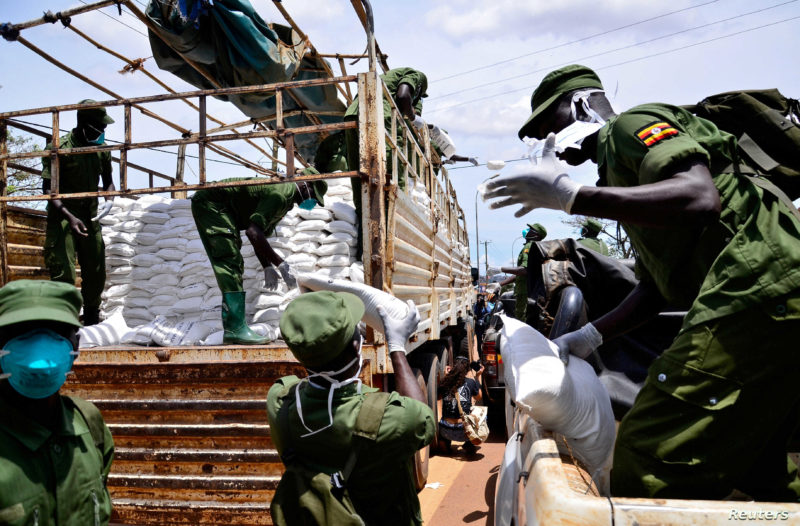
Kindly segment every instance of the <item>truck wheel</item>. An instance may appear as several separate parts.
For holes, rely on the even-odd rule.
[[[442,344],[440,348],[436,351],[436,355],[438,359],[437,374],[437,388],[439,383],[443,380],[447,373],[447,366],[452,365],[451,360],[450,354],[450,350],[446,344]]]
[[[420,370],[425,383],[422,387],[427,396],[427,404],[433,412],[436,431],[431,446],[436,450],[438,446],[438,423],[439,419],[438,404],[438,389],[439,367],[439,360],[437,354],[430,352],[426,352],[418,355],[413,355],[413,361],[412,366]]]
[[[427,481],[429,464],[430,446],[426,446],[415,453],[413,463],[413,474],[415,487],[418,492],[423,489]],[[418,383],[425,393],[426,389],[423,373],[418,368],[413,368],[412,371],[416,378]]]

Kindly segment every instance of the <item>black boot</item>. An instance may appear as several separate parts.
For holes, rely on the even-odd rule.
[[[99,307],[84,307],[83,312],[83,325],[88,326],[97,324],[100,322],[99,315]]]

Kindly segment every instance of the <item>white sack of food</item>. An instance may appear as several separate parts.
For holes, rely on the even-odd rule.
[[[111,267],[106,273],[109,279],[114,280],[118,279],[120,277],[129,277],[130,274],[134,267],[127,265]]]
[[[295,225],[301,221],[301,218],[296,214],[287,214],[276,224],[279,226],[289,227]]]
[[[197,297],[192,297],[176,300],[172,306],[171,305],[173,315],[182,315],[199,313],[203,308],[202,295]]]
[[[131,257],[135,255],[136,251],[132,245],[125,243],[114,243],[106,245],[105,251],[107,255],[112,255],[126,257]]]
[[[310,210],[301,209],[297,212],[299,217],[305,220],[315,220],[330,221],[332,218],[332,213],[331,211],[321,207],[316,206]]]
[[[104,240],[107,245],[114,243],[123,243],[131,245],[137,243],[137,237],[132,233],[125,232],[113,230],[108,230],[104,229],[103,234]]]
[[[564,435],[576,455],[587,467],[593,477],[599,477],[612,452],[615,438],[615,421],[608,393],[597,377],[592,367],[586,361],[571,355],[567,368],[559,358],[556,345],[530,326],[507,316],[502,316],[501,346],[507,390],[518,408],[539,422],[546,428]]]
[[[121,284],[109,287],[102,293],[103,297],[107,299],[118,298],[123,298],[130,292],[131,288],[131,284]]]
[[[276,237],[290,237],[294,234],[295,230],[294,231],[294,226],[283,226],[279,225],[275,227],[273,235]]]
[[[262,294],[256,296],[255,306],[258,310],[270,308],[279,306],[283,301],[283,295],[279,294]]]
[[[179,286],[178,297],[180,299],[182,299],[198,297],[202,298],[206,293],[209,287],[206,283],[202,282],[198,282],[181,288]]]
[[[180,261],[170,261],[154,265],[148,269],[151,276],[153,275],[165,273],[172,274],[177,274],[181,271],[183,267]]]
[[[157,251],[156,255],[166,261],[180,261],[184,259],[186,253],[183,249],[177,248],[164,248]]]
[[[302,232],[298,232],[292,235],[290,239],[294,245],[293,249],[295,252],[316,248],[320,241],[328,235],[320,231],[304,231]]]
[[[145,223],[141,230],[137,232],[137,236],[141,234],[149,234],[159,236],[163,233],[164,225],[159,224],[155,223]]]
[[[143,228],[143,230],[135,235],[135,241],[138,245],[149,246],[154,246],[157,241],[158,241],[159,237],[159,233],[153,233],[145,232]]]
[[[149,345],[152,343],[152,335],[157,323],[165,322],[167,320],[162,316],[157,316],[152,321],[144,325],[138,326],[130,330],[129,332],[122,336],[120,343],[122,344]]]
[[[350,280],[354,282],[363,284],[365,282],[364,275],[363,263],[359,262],[356,262],[349,266]]]
[[[317,257],[313,255],[305,253],[294,253],[283,259],[285,262],[294,268],[301,271],[311,271],[315,266],[317,261]]]
[[[348,234],[354,237],[357,235],[356,227],[352,224],[345,221],[337,220],[327,223],[326,230],[331,233],[342,232]]]
[[[158,264],[164,263],[163,259],[154,254],[138,254],[134,256],[129,260],[131,264],[142,267],[148,268]]]
[[[158,224],[163,225],[171,218],[169,214],[161,212],[152,211],[148,210],[141,215],[141,221],[148,224]]]
[[[350,248],[348,244],[341,242],[337,243],[332,243],[322,244],[317,247],[314,251],[315,254],[319,256],[329,256],[338,254],[343,255],[349,256],[350,252]]]
[[[279,307],[270,307],[270,308],[259,310],[254,314],[253,318],[253,322],[260,323],[268,322],[273,321],[277,321],[280,319],[282,312]]]
[[[194,252],[200,252],[205,253],[205,251],[202,240],[199,238],[192,240],[188,242],[184,248],[187,253]]]
[[[210,268],[210,262],[207,255],[204,250],[200,250],[202,251],[187,252],[185,256],[181,261],[184,267],[190,264],[199,262],[204,263],[208,263]]]
[[[123,335],[127,334],[130,330],[126,323],[122,313],[122,309],[117,309],[113,314],[102,322],[97,324],[80,328],[78,331],[80,337],[79,342],[79,349],[103,346],[115,345],[119,344]]]
[[[120,222],[125,222],[135,220],[139,220],[143,217],[144,213],[140,210],[135,210],[131,209],[126,211],[121,211],[116,215],[116,219]]]
[[[321,257],[317,261],[317,265],[320,267],[334,267],[349,266],[352,262],[349,255],[349,249],[346,255],[339,254]]]
[[[314,272],[319,274],[328,278],[337,279],[343,279],[345,280],[350,279],[350,270],[348,266],[337,266],[333,267],[326,267],[318,269]]]
[[[321,220],[305,220],[298,223],[294,228],[295,232],[307,231],[319,231],[323,230],[326,226],[328,222]]]
[[[169,236],[167,237],[161,237],[156,241],[155,246],[162,248],[176,248],[185,249],[187,244],[187,240],[177,236],[173,237]]]
[[[343,202],[335,202],[331,204],[330,208],[336,220],[340,220],[345,221],[352,224],[356,224],[356,212],[354,207]]]
[[[136,220],[130,220],[117,223],[115,228],[130,233],[135,232],[139,232],[146,225],[142,221]]]
[[[127,310],[122,314],[127,314],[128,309],[142,308],[147,309],[151,304],[151,297],[140,297],[136,296],[132,297],[130,295],[125,297],[124,304]]]
[[[355,237],[347,233],[341,232],[337,232],[329,234],[320,240],[320,244],[341,243],[346,243],[347,245],[352,247],[356,245],[357,241]]]
[[[367,285],[344,280],[330,279],[315,273],[302,273],[297,276],[297,281],[300,286],[313,291],[326,290],[341,292],[347,292],[357,295],[365,304],[365,313],[362,319],[370,326],[382,332],[384,328],[380,317],[376,309],[380,304],[392,318],[403,319],[408,315],[408,307],[407,303],[387,293]]]
[[[178,346],[197,345],[202,341],[212,332],[214,328],[204,323],[197,321],[191,321],[183,320],[174,322],[166,320],[165,318],[157,318],[152,335],[153,342],[161,346]]]

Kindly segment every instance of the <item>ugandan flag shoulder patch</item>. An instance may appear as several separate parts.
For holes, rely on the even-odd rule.
[[[643,142],[649,148],[660,141],[668,139],[675,136],[679,133],[672,125],[664,121],[655,121],[639,129],[636,133],[637,138]]]

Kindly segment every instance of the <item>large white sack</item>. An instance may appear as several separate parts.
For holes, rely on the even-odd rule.
[[[329,256],[338,254],[343,255],[349,256],[350,252],[350,248],[348,244],[341,242],[336,243],[330,243],[319,245],[320,246],[314,250],[315,254],[319,256]]]
[[[343,202],[335,202],[331,204],[330,208],[334,216],[338,220],[345,221],[352,224],[356,224],[356,212],[354,207]]]
[[[297,281],[300,286],[313,291],[326,290],[341,292],[348,292],[356,295],[362,300],[365,306],[365,313],[362,319],[369,325],[382,332],[384,331],[383,324],[376,308],[381,304],[391,318],[404,319],[408,314],[408,307],[407,303],[387,293],[367,285],[344,280],[330,279],[315,273],[302,273],[297,276]]]
[[[120,256],[106,256],[105,261],[107,267],[128,266],[131,264],[131,258],[124,257]]]
[[[135,220],[139,220],[143,217],[144,213],[140,210],[134,210],[132,209],[127,211],[120,211],[115,217],[118,222],[125,222]]]
[[[143,230],[135,235],[135,241],[138,245],[151,246],[155,245],[160,236],[156,233],[145,232],[143,228]]]
[[[127,334],[130,330],[126,323],[122,313],[122,309],[118,309],[108,318],[101,323],[85,327],[80,328],[78,332],[80,337],[79,342],[79,349],[103,346],[115,345],[119,344],[123,335]]]
[[[327,226],[327,222],[323,220],[305,220],[298,223],[294,228],[296,232],[307,231],[319,231],[323,230]]]
[[[278,307],[270,307],[270,308],[259,310],[254,314],[253,318],[253,322],[262,323],[273,321],[277,321],[281,318],[282,310]]]
[[[176,248],[185,249],[187,244],[187,240],[180,237],[161,237],[156,241],[155,246],[162,248]]]
[[[148,279],[145,285],[150,286],[170,287],[174,287],[178,285],[179,280],[178,276],[171,274],[158,274],[153,276]]]
[[[121,277],[129,277],[130,272],[135,268],[127,264],[122,266],[116,266],[107,271],[107,275],[110,280],[115,280]]]
[[[294,214],[286,214],[277,224],[277,226],[290,227],[295,225],[301,221],[301,219],[298,215]]]
[[[179,288],[178,294],[178,298],[181,299],[199,297],[202,299],[209,287],[205,282],[198,282],[187,286]]]
[[[337,232],[329,234],[320,240],[320,244],[339,243],[345,243],[351,247],[355,246],[357,242],[356,238],[348,233],[340,232]]]
[[[365,283],[364,274],[363,263],[359,262],[355,262],[349,267],[350,275],[350,280],[357,283]]]
[[[255,296],[256,298],[254,305],[256,309],[260,310],[279,306],[283,301],[283,295],[279,294],[262,294]]]
[[[115,243],[135,244],[137,241],[137,236],[132,233],[123,232],[109,229],[104,229],[103,234],[104,240],[107,245]]]
[[[141,219],[144,223],[151,224],[156,224],[163,225],[171,218],[169,214],[163,212],[159,212],[147,210],[141,217]]]
[[[346,255],[339,254],[320,257],[317,261],[317,265],[320,267],[334,267],[349,266],[352,262],[349,255],[349,249]]]
[[[313,250],[319,243],[323,239],[328,235],[321,231],[301,231],[303,232],[298,232],[292,235],[290,239],[292,243],[295,243],[294,251]]]
[[[103,297],[108,299],[117,298],[123,298],[130,292],[131,288],[131,284],[121,284],[119,285],[114,285],[106,289],[103,294]]]
[[[557,346],[529,325],[503,315],[503,327],[501,333],[501,350],[503,358],[506,386],[517,407],[539,422],[546,428],[564,435],[576,455],[586,466],[593,477],[599,477],[612,452],[615,436],[615,423],[609,396],[590,365],[585,361],[572,355],[567,368],[559,358]]]
[[[153,342],[162,346],[176,346],[197,345],[202,341],[212,332],[214,328],[208,325],[198,321],[188,321],[184,320],[175,322],[171,322],[161,318],[155,325],[152,335]]]
[[[164,263],[163,259],[154,254],[138,254],[129,260],[131,264],[147,268],[151,267],[158,264]]]
[[[204,245],[202,241],[199,237],[196,239],[194,239],[188,242],[185,247],[184,247],[187,253],[192,252],[196,252],[205,253]]]
[[[184,259],[186,253],[183,249],[179,248],[164,248],[157,251],[156,255],[166,261],[180,261]]]
[[[335,266],[333,267],[326,267],[317,269],[315,272],[325,277],[335,279],[350,279],[350,268],[347,266]]]
[[[294,226],[283,226],[279,224],[274,229],[274,237],[290,237],[294,234],[295,230]]]
[[[315,207],[310,210],[300,209],[298,212],[299,217],[305,220],[315,220],[330,221],[332,218],[332,213],[331,211],[321,207]]]
[[[141,234],[147,234],[159,236],[163,233],[164,225],[155,223],[145,223],[141,230],[137,232],[137,236]]]
[[[188,266],[190,264],[199,262],[203,263],[207,263],[210,268],[210,262],[207,255],[204,250],[201,251],[187,252],[185,256],[181,261],[184,266]]]
[[[183,267],[180,261],[170,261],[154,265],[148,269],[144,269],[149,271],[151,276],[162,273],[177,274],[181,271]]]
[[[152,334],[155,329],[157,323],[167,321],[163,316],[157,316],[152,321],[144,325],[138,326],[126,333],[121,339],[121,344],[150,345],[152,342]]]
[[[284,261],[291,266],[301,271],[312,271],[317,261],[317,257],[313,255],[305,253],[296,253],[284,258]]]
[[[117,223],[115,228],[121,231],[129,232],[130,233],[139,232],[146,225],[142,221],[136,220],[130,220]]]
[[[345,221],[337,220],[329,223],[325,227],[327,231],[332,233],[337,232],[343,232],[355,237],[357,233],[356,227],[352,224]]]
[[[133,257],[136,253],[134,247],[129,244],[119,242],[121,243],[114,243],[106,245],[105,250],[106,254],[111,255],[126,257]]]

